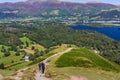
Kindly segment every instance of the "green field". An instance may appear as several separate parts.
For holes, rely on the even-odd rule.
[[[0,46],[0,52],[3,46],[4,46],[5,49],[9,49],[10,47],[9,46],[1,45]]]
[[[3,47],[5,47],[3,48],[7,50],[11,47],[3,45],[2,45],[0,45],[0,57],[4,56],[3,55],[3,53],[1,51]]]
[[[11,52],[11,55],[7,57],[3,57],[0,59],[0,63],[4,63],[5,65],[10,64],[12,64],[12,62],[16,62],[21,60],[19,59],[21,59],[23,55],[17,56],[16,57],[15,52]]]
[[[90,67],[94,67],[105,70],[114,71],[119,71],[120,70],[120,66],[119,66],[116,64],[105,59],[97,54],[93,53],[93,51],[83,48],[79,48],[81,49],[74,49],[70,52],[67,53],[63,55],[57,60],[55,64],[56,64],[57,67],[86,67],[86,68]]]
[[[32,46],[33,47],[38,50],[40,51],[44,51],[46,49],[44,47],[38,44],[33,41],[32,41],[28,38],[24,36],[25,37],[20,38],[20,41],[24,44],[22,46],[25,48],[21,49],[25,51],[25,52],[35,54],[33,53],[36,51],[32,50]],[[27,47],[26,43],[27,41],[28,45]]]
[[[29,38],[25,37],[24,37],[20,38],[20,39],[24,46],[26,46],[26,42],[27,40],[28,44],[31,44],[32,42]],[[33,44],[34,44],[35,43],[33,43]]]
[[[23,60],[22,59],[23,55],[24,57],[24,52],[21,52],[21,51],[25,51],[25,52],[29,53],[33,52],[31,53],[35,53],[36,48],[40,53],[40,51],[44,51],[46,49],[44,47],[38,44],[37,44],[29,39],[30,38],[25,37],[21,37],[23,38],[20,38],[20,40],[23,44],[18,46],[17,49],[19,51],[20,51],[20,54],[19,56],[16,56],[16,52],[14,51],[9,50],[11,47],[3,45],[0,45],[0,60],[0,64],[3,63],[5,67],[5,69],[4,70],[0,70],[0,74],[4,75],[8,74],[7,75],[13,74],[16,70],[23,68],[24,67],[30,66],[28,65],[33,61],[26,62]],[[10,55],[6,57],[5,57],[3,52],[1,52],[1,51],[3,48],[11,53],[10,54]],[[29,45],[27,48],[26,45],[26,41],[27,41]],[[24,46],[23,47],[21,50],[20,47],[20,46]],[[34,50],[32,50],[32,48],[34,45]],[[9,73],[10,72],[12,73]]]

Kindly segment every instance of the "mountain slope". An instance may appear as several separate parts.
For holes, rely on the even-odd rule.
[[[49,61],[49,65],[47,66],[46,75],[45,73],[46,77],[47,77],[53,80],[55,79],[56,80],[81,80],[82,77],[82,80],[85,80],[83,79],[88,80],[114,80],[112,79],[119,80],[120,78],[120,74],[119,72],[109,71],[103,70],[99,67],[94,67],[96,66],[91,67],[87,67],[87,66],[80,67],[76,64],[74,63],[82,59],[84,60],[81,60],[85,62],[84,64],[88,65],[87,64],[89,63],[86,63],[87,61],[90,62],[88,61],[92,60],[92,58],[96,60],[101,62],[102,60],[103,62],[103,64],[107,62],[108,63],[104,65],[110,65],[115,66],[113,67],[119,69],[120,66],[117,65],[105,59],[97,54],[96,54],[85,48],[81,48],[79,49],[73,49],[73,50],[69,52],[64,54],[61,56],[58,55],[57,57],[53,58],[52,57]],[[72,66],[64,67],[56,67],[56,64],[54,63],[57,63],[56,60],[58,61],[62,58],[64,57],[64,61],[63,59],[59,62],[63,63],[58,65],[64,65],[69,64],[69,60],[72,61],[76,61],[72,63],[70,64],[75,64],[76,66],[77,67]],[[75,54],[78,53],[79,53],[83,55],[84,54],[85,56],[84,57],[82,56],[78,56],[79,54]],[[84,53],[88,52],[90,51],[90,53],[86,54]],[[73,77],[75,78],[76,76],[76,79],[71,78]],[[90,57],[92,56],[94,55],[94,57]],[[88,56],[89,58],[89,59],[87,58]],[[91,63],[94,64],[94,63],[95,62]],[[110,68],[110,66],[107,67]],[[73,51],[74,53],[72,53]],[[80,58],[81,57],[83,58]],[[80,79],[77,79],[78,78]]]
[[[98,16],[102,18],[110,18],[108,19],[115,18],[119,18],[120,16],[120,11],[116,10],[112,10],[108,11],[103,11],[99,13],[95,14],[92,16],[90,17],[97,17]]]
[[[117,65],[109,61],[102,57],[97,54],[96,54],[89,50],[85,48],[80,48],[82,49],[73,49],[72,51],[65,54],[60,57],[56,62],[56,66],[59,67],[88,67],[86,68],[91,67],[96,67],[100,69],[114,71],[119,71],[120,70],[120,66]]]
[[[84,13],[89,10],[93,13],[98,11],[114,8],[118,7],[117,6],[109,4],[103,3],[85,3],[87,4],[79,3],[75,3],[65,2],[61,2],[58,0],[29,0],[25,2],[9,3],[1,3],[0,6],[0,14],[1,14],[0,18],[6,18],[4,17],[2,17],[3,14],[3,16],[5,15],[7,19],[8,18],[24,17],[33,16],[41,16],[41,15],[43,16],[50,15],[54,10],[58,10],[58,14],[59,16],[62,12],[63,14],[63,10],[67,11],[67,12],[72,15],[77,12],[74,10],[80,10],[76,13]],[[52,11],[48,12],[46,12],[50,9]]]

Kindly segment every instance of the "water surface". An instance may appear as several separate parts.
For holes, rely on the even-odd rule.
[[[115,40],[120,41],[120,27],[118,26],[109,27],[105,27],[97,28],[83,25],[76,25],[74,26],[69,26],[72,28],[76,30],[90,30],[98,32],[103,34]]]

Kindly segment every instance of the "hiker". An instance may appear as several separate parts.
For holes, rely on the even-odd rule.
[[[44,74],[45,68],[45,64],[46,63],[42,62],[38,64],[39,70],[40,72],[41,70],[42,74]]]
[[[39,71],[41,71],[41,63],[38,64]]]
[[[45,63],[43,61],[41,64],[41,71],[43,75],[45,71]]]

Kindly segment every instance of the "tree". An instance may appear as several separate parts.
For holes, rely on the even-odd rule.
[[[34,50],[35,48],[36,47],[32,46],[31,49]]]
[[[39,51],[40,50],[36,49],[34,55],[35,59],[36,58],[40,56]]]
[[[43,56],[45,52],[43,51],[41,51],[40,54],[40,56]]]
[[[23,48],[22,44],[21,46],[19,46],[20,49],[24,49]]]
[[[10,56],[10,52],[9,51],[5,53],[4,54],[5,58],[6,57]]]
[[[14,63],[14,60],[12,60],[11,63]]]
[[[17,47],[14,45],[11,46],[11,51],[17,51]]]
[[[33,54],[31,54],[29,55],[30,59],[31,60],[33,60],[31,61],[35,60],[35,58]]]
[[[5,67],[3,63],[0,64],[0,69],[5,69]]]
[[[26,40],[26,47],[29,47],[29,44]]]
[[[20,56],[20,52],[16,52],[15,54],[16,56]]]
[[[3,45],[1,51],[2,52],[4,53],[8,51],[6,49]]]

